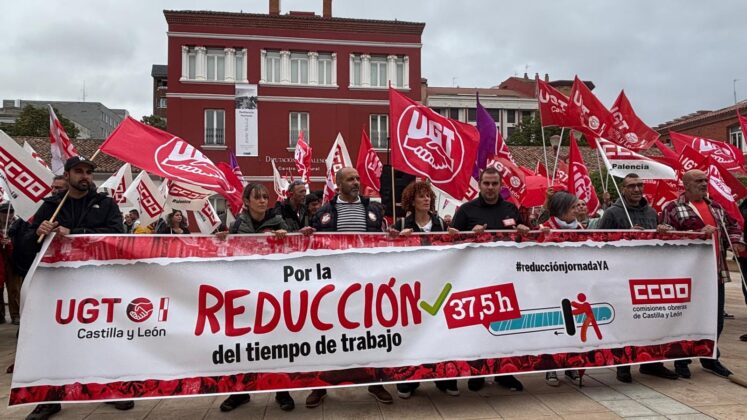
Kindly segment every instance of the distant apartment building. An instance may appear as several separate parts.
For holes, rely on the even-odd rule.
[[[0,109],[0,122],[7,123],[13,123],[27,104],[37,108],[45,108],[50,105],[57,109],[63,116],[73,122],[79,131],[78,139],[105,139],[129,113],[123,109],[111,109],[98,102],[51,101],[29,100],[15,99],[17,100],[3,100],[3,105]]]

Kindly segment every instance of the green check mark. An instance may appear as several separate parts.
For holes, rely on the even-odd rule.
[[[421,300],[419,304],[421,308],[433,316],[435,316],[441,308],[444,302],[452,289],[452,285],[450,283],[446,283],[443,288],[434,304],[432,306],[426,302]]]

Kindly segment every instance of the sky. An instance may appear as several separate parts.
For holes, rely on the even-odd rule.
[[[427,23],[422,40],[422,74],[432,86],[491,87],[514,75],[548,73],[551,79],[571,79],[576,75],[597,85],[594,92],[609,108],[623,88],[638,114],[650,127],[698,110],[711,110],[733,105],[735,87],[738,101],[747,99],[747,52],[741,44],[747,37],[747,2],[739,0],[711,1],[637,0],[617,1],[595,0],[548,0],[544,1],[450,0],[333,0],[333,16],[340,17],[413,21]],[[4,2],[0,8],[0,58],[0,99],[53,100],[79,100],[98,101],[111,108],[125,108],[136,118],[152,113],[151,64],[166,64],[167,27],[162,10],[205,10],[268,13],[268,0],[222,1],[101,0],[96,2],[76,0],[56,1],[27,0]],[[322,0],[281,0],[281,14],[293,10],[321,12]]]

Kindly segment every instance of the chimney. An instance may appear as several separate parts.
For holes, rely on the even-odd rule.
[[[545,73],[544,77],[544,81],[547,82],[549,82],[549,74],[547,73]]]
[[[331,18],[332,16],[332,0],[323,0],[323,10],[322,17],[327,18]]]
[[[528,74],[526,71],[523,76],[524,79],[528,79]]]
[[[280,0],[269,0],[269,14],[272,15],[280,15]]]

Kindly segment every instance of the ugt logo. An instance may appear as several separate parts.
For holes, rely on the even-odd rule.
[[[90,298],[72,299],[66,302],[62,299],[57,299],[55,311],[55,319],[58,324],[64,325],[69,324],[76,320],[82,324],[91,324],[98,321],[101,315],[106,323],[113,323],[116,308],[121,307],[122,299],[118,297]],[[146,322],[154,312],[154,306],[150,299],[143,297],[139,297],[132,300],[125,308],[125,314],[130,321],[137,323]],[[158,322],[164,322],[168,319],[169,297],[162,297],[159,301]]]
[[[397,134],[396,139],[398,147],[402,150],[405,162],[410,168],[418,174],[429,177],[434,183],[444,183],[452,181],[461,171],[465,154],[463,140],[451,122],[447,119],[443,118],[438,121],[429,117],[418,110],[416,106],[410,105],[403,111],[397,124]]]

